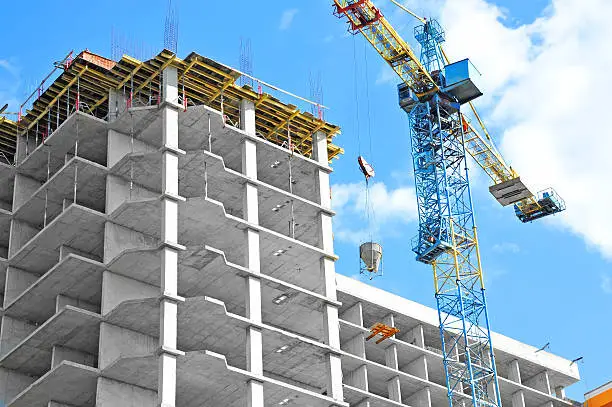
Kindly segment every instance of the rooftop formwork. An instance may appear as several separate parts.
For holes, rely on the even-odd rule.
[[[14,162],[17,138],[24,135],[39,144],[63,123],[76,110],[104,119],[115,112],[109,104],[109,91],[115,90],[127,97],[130,107],[153,105],[161,101],[161,72],[167,67],[176,67],[179,77],[179,102],[187,106],[205,105],[222,112],[230,123],[239,124],[239,105],[241,100],[254,101],[258,113],[256,121],[256,134],[278,144],[287,144],[289,133],[296,151],[307,156],[312,153],[311,135],[320,130],[328,136],[330,160],[342,153],[342,149],[330,142],[341,131],[338,127],[299,109],[294,105],[285,103],[263,90],[276,88],[256,79],[257,89],[246,86],[240,86],[235,82],[243,75],[234,69],[192,52],[183,60],[166,49],[148,61],[140,61],[127,55],[117,62],[85,50],[73,58],[68,58],[60,64],[61,73],[46,89],[42,90],[30,106],[21,106],[17,121],[0,118],[0,161]]]

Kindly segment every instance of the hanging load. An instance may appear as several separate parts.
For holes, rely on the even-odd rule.
[[[375,172],[372,166],[367,162],[363,156],[359,156],[358,158],[358,162],[360,170],[366,178],[366,182],[370,178],[374,177],[375,176]]]
[[[360,245],[360,258],[362,262],[361,270],[370,273],[374,275],[382,271],[382,247],[380,244],[373,242],[367,242]]]

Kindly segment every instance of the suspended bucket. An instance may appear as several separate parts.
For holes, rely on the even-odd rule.
[[[380,244],[373,242],[367,242],[360,245],[360,258],[362,263],[361,272],[370,274],[370,278],[373,278],[375,275],[382,274],[382,247]]]

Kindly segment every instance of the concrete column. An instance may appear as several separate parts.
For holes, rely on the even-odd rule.
[[[398,350],[397,344],[391,343],[385,350],[386,366],[399,371]],[[402,398],[401,393],[401,388],[399,376],[395,376],[387,382],[388,396],[392,401],[401,402]],[[391,327],[396,327],[393,313],[383,317],[383,323]],[[395,334],[391,337],[395,338]]]
[[[346,341],[343,346],[345,351],[361,358],[366,358],[365,347],[365,334],[359,334]]]
[[[512,407],[525,407],[525,403],[524,394],[522,390],[520,390],[512,394]]]
[[[431,407],[431,396],[429,387],[425,387],[418,391],[413,394],[408,398],[408,402],[407,404],[413,407]]]
[[[358,302],[347,309],[340,315],[340,319],[347,321],[360,326],[363,326],[363,320],[362,303]]]
[[[341,360],[338,353],[330,352],[327,356],[327,395],[336,400],[343,401]],[[325,342],[333,349],[340,351],[338,306],[326,303],[324,309]],[[335,272],[335,258],[325,257],[321,261],[321,275],[324,280],[324,295],[333,300],[337,299]],[[326,253],[333,254],[334,250],[333,246],[332,219],[328,213],[319,213],[319,245]],[[331,200],[329,186],[329,173],[322,169],[316,169],[316,175],[315,184],[321,206],[331,209]],[[312,158],[323,165],[328,166],[327,139],[325,133],[319,131],[313,135],[313,141]]]
[[[429,381],[428,372],[428,365],[427,360],[425,355],[421,355],[406,365],[404,369],[406,372],[414,376],[422,378]]]
[[[512,381],[517,383],[521,383],[521,379],[519,363],[516,359],[508,363],[508,379]]]
[[[369,391],[367,369],[367,365],[363,364],[348,374],[346,378],[346,384],[365,391]],[[350,353],[363,359],[366,359],[365,340],[365,334],[358,334],[345,343],[345,349]],[[365,400],[360,406],[369,407],[370,405],[369,401]]]
[[[163,90],[164,102],[170,102],[162,108],[163,122],[162,189],[162,218],[161,239],[164,245],[161,251],[161,293],[163,297],[160,303],[160,336],[159,341],[160,347],[158,361],[159,366],[158,389],[158,404],[162,407],[176,407],[176,360],[178,355],[177,346],[177,315],[178,307],[176,303],[178,282],[178,150],[179,143],[178,126],[178,108],[173,104],[178,96],[177,79],[177,70],[173,67],[167,67],[163,73]]]
[[[546,394],[551,394],[550,382],[549,381],[548,371],[542,371],[542,372],[532,377],[524,382],[525,386],[531,387],[542,392]]]
[[[127,104],[127,100],[125,96],[122,92],[115,90],[111,90],[109,93],[108,108],[108,121],[113,122],[126,108]]]
[[[246,333],[246,348],[247,370],[257,375],[263,375],[263,347],[262,332],[258,327],[249,326]],[[258,277],[251,275],[246,278],[246,317],[257,324],[262,322],[262,300],[261,281]],[[248,228],[245,232],[245,243],[246,253],[245,264],[247,268],[256,274],[260,273],[261,266],[260,261],[260,239],[259,232],[255,229]],[[245,220],[251,224],[259,225],[258,212],[258,190],[256,184],[248,181],[244,185],[243,198],[243,215]],[[245,138],[242,145],[242,172],[248,179],[257,180],[257,146],[255,141]],[[255,135],[255,107],[252,101],[242,100],[240,106],[240,128],[250,135]],[[247,384],[247,407],[264,407],[264,400],[263,383],[257,380],[250,380]]]
[[[4,308],[22,294],[36,281],[38,280],[39,276],[37,275],[15,267],[8,266],[6,271],[4,299]]]
[[[418,324],[417,326],[408,331],[403,337],[404,341],[413,345],[423,348],[425,348],[424,333],[423,326]]]
[[[560,399],[565,399],[566,395],[565,394],[565,390],[563,386],[558,386],[556,387],[555,388],[555,396]]]

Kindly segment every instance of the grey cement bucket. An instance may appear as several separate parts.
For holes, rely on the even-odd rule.
[[[360,257],[366,266],[367,270],[374,273],[377,273],[382,259],[382,247],[380,244],[373,242],[367,242],[360,245]]]

